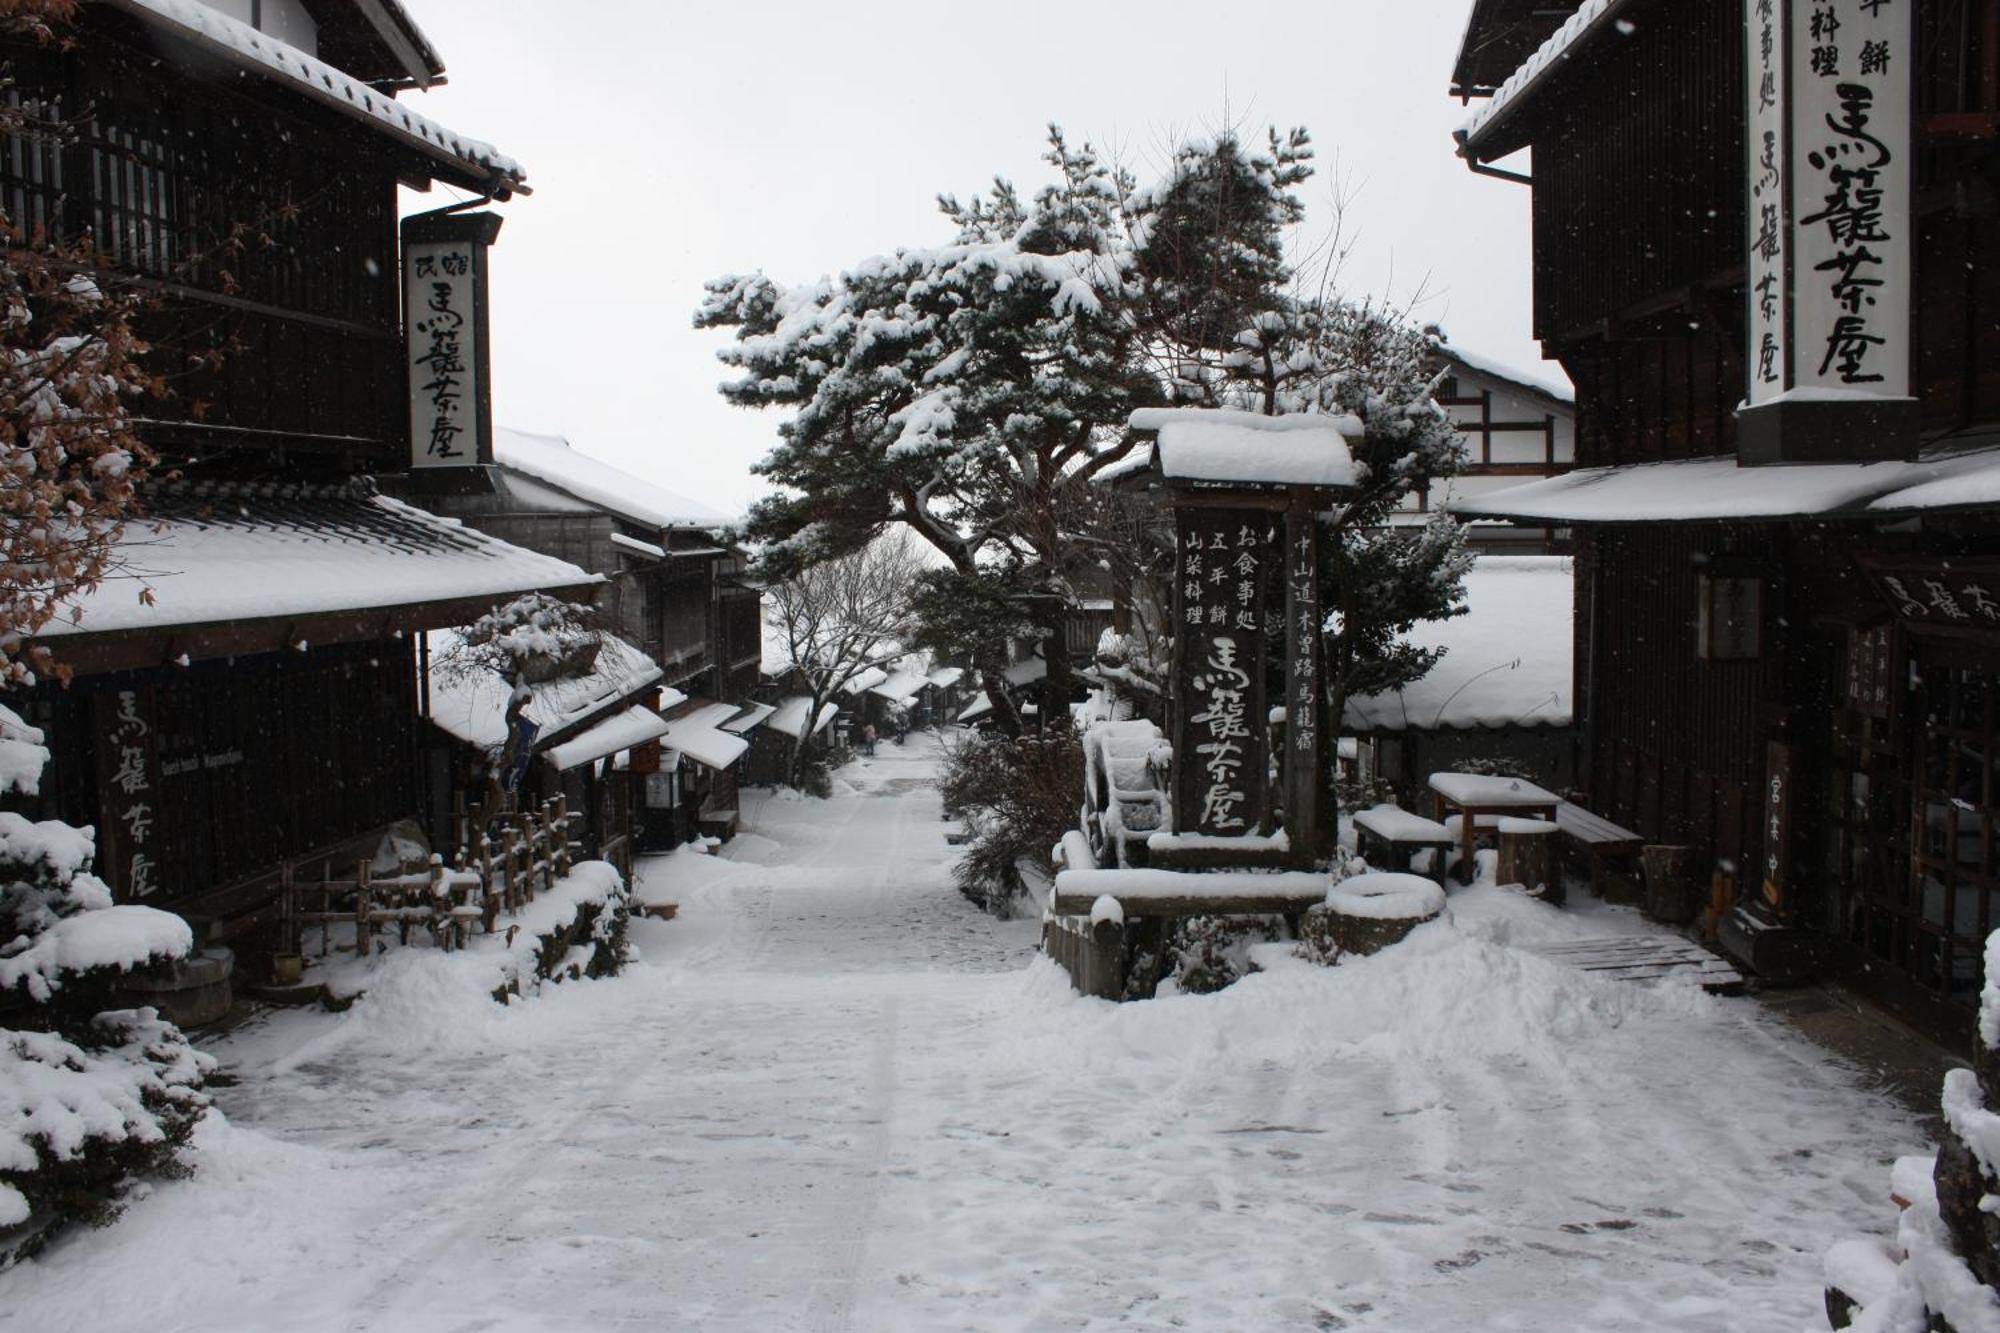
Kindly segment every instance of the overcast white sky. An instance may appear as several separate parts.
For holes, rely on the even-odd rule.
[[[1330,224],[1337,183],[1345,186],[1351,255],[1342,284],[1353,294],[1430,292],[1418,314],[1443,323],[1455,342],[1532,371],[1542,367],[1529,327],[1528,190],[1471,174],[1453,154],[1450,133],[1467,113],[1445,90],[1471,0],[1240,0],[1223,10],[1180,0],[1023,0],[981,11],[910,0],[840,5],[789,0],[407,0],[449,67],[449,87],[406,96],[413,107],[524,162],[535,195],[501,206],[508,221],[492,258],[496,421],[567,436],[575,446],[678,491],[733,510],[761,491],[749,467],[771,444],[778,419],[726,405],[714,389],[727,372],[713,357],[724,339],[689,325],[706,278],[760,268],[782,282],[808,281],[874,254],[949,238],[933,202],[939,192],[973,195],[1000,173],[1030,191],[1046,179],[1039,155],[1048,121],[1148,171],[1181,133],[1212,131],[1226,115],[1259,137],[1264,124],[1306,125],[1320,150],[1321,172],[1307,187],[1316,231]],[[409,195],[410,212],[447,200]]]

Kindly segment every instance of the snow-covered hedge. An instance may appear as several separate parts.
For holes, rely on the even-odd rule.
[[[109,888],[92,873],[93,831],[0,810],[0,1262],[26,1252],[70,1222],[104,1223],[116,1215],[122,1194],[140,1177],[169,1172],[208,1102],[200,1089],[213,1064],[152,1009],[114,1008],[117,981],[132,970],[175,962],[192,952],[192,932],[178,916],[142,906],[114,905]],[[0,790],[33,794],[48,755],[41,734],[0,705]]]
[[[629,888],[616,868],[607,862],[594,861],[575,864],[567,875],[525,907],[515,921],[502,956],[495,995],[500,1000],[533,993],[546,982],[616,975],[626,961],[630,905]]]
[[[1974,1069],[1947,1072],[1940,1097],[1945,1121],[1944,1137],[1928,1173],[1917,1160],[1900,1159],[1892,1176],[1891,1193],[1902,1208],[1893,1244],[1871,1239],[1844,1241],[1829,1250],[1825,1264],[1827,1313],[1832,1327],[1864,1333],[2000,1333],[2000,1219],[1991,1206],[2000,1195],[2000,1115],[1993,1110],[1996,1083],[2000,1083],[2000,931],[1986,941],[1986,981],[1974,1046]]]

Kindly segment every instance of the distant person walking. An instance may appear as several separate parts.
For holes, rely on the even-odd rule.
[[[864,755],[873,757],[876,752],[877,733],[873,723],[864,724],[861,736]]]

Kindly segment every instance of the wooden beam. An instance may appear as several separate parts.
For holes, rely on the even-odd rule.
[[[1127,918],[1208,915],[1288,915],[1300,912],[1325,901],[1325,890],[1278,892],[1202,892],[1191,885],[1189,893],[1172,895],[1150,894],[1119,901]],[[1059,882],[1052,895],[1051,910],[1058,916],[1087,916],[1100,894],[1092,891],[1065,891]]]

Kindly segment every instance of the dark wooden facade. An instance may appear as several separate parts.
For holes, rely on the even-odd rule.
[[[2000,638],[1900,617],[1861,567],[1872,557],[1913,555],[1966,562],[2000,550],[2000,513],[1918,519],[1597,524],[1576,529],[1578,779],[1592,808],[1656,841],[1690,844],[1723,890],[1802,942],[1799,952],[1944,1035],[1963,1032],[1977,998],[1979,943],[1999,913],[1988,802],[2000,800],[1986,773],[1959,770],[1986,757]],[[1482,166],[1533,147],[1534,331],[1577,385],[1577,465],[1594,467],[1735,454],[1737,405],[1745,395],[1743,6],[1736,0],[1624,0],[1524,97],[1491,116],[1460,151]],[[1918,6],[1917,163],[1913,382],[1928,443],[1990,441],[2000,424],[2000,0],[1926,0]],[[1739,660],[1704,658],[1697,647],[1700,580],[1716,570],[1763,580],[1759,652]],[[1861,707],[1850,686],[1865,676],[1882,697]],[[1761,891],[1775,864],[1779,892]]]
[[[83,6],[72,44],[6,46],[6,99],[67,132],[11,135],[0,143],[0,212],[24,233],[90,241],[114,280],[154,294],[142,331],[171,396],[147,403],[141,429],[176,480],[141,492],[155,518],[200,527],[218,503],[247,525],[317,533],[335,562],[345,541],[422,558],[435,524],[405,524],[373,508],[365,475],[407,467],[408,417],[398,274],[397,187],[441,180],[495,199],[526,188],[510,163],[494,168],[447,148],[448,133],[416,116],[391,126],[387,90],[430,82],[442,69],[399,7],[310,3],[326,58],[351,62],[353,76],[290,50],[276,69],[256,58],[243,34],[216,40],[164,11],[108,0]],[[415,630],[469,621],[491,604],[480,597],[410,603],[408,586],[373,605],[364,593],[319,610],[263,615],[251,595],[239,614],[160,615],[159,628],[65,634],[49,644],[77,677],[20,695],[16,706],[47,731],[53,756],[38,813],[98,827],[100,870],[121,895],[178,910],[221,939],[255,943],[267,930],[279,862],[371,850],[384,831],[423,814],[428,736],[421,723]],[[144,760],[143,787],[118,780],[114,738]],[[226,604],[211,579],[204,608]]]

